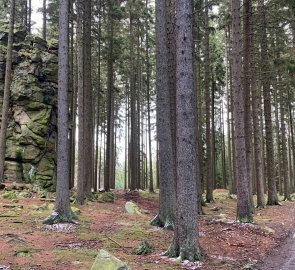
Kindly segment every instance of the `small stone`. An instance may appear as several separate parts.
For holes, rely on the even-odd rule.
[[[274,231],[273,229],[266,226],[262,228],[262,230],[268,233],[272,233],[271,234],[275,233],[275,229]]]

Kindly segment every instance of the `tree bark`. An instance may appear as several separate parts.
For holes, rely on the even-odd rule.
[[[210,121],[211,117],[210,110],[211,104],[211,100],[210,95],[211,97],[210,84],[210,66],[209,43],[209,17],[208,13],[209,11],[208,0],[205,0],[205,11],[204,16],[205,26],[204,24],[205,30],[205,35],[204,40],[205,44],[205,51],[204,62],[205,76],[204,80],[205,86],[206,112],[206,179],[207,186],[206,195],[206,202],[211,203],[213,200],[213,178],[212,171],[213,173],[212,154],[212,145],[211,141],[212,141]]]
[[[264,104],[265,132],[266,138],[266,164],[268,187],[268,205],[274,205],[278,204],[277,188],[276,187],[274,169],[274,152],[273,141],[272,118],[271,107],[270,84],[268,74],[267,72],[269,63],[268,59],[268,47],[267,34],[266,7],[263,0],[259,0],[260,26],[261,24],[261,38],[260,42],[261,46],[261,52],[262,72],[263,70],[262,77],[263,94]]]
[[[234,111],[235,130],[234,128],[236,159],[235,161],[237,181],[237,218],[242,222],[253,222],[249,191],[249,181],[247,173],[247,164],[246,141],[245,134],[246,136],[245,125],[245,97],[242,85],[241,77],[242,67],[241,38],[240,6],[242,2],[239,0],[232,0],[232,18],[233,40],[233,77]]]
[[[47,32],[47,11],[46,2],[48,1],[44,0],[43,1],[43,20],[42,35],[43,39],[46,40]]]
[[[59,5],[59,51],[58,55],[59,57],[58,88],[58,132],[57,165],[57,179],[56,194],[55,211],[59,214],[60,218],[59,222],[66,221],[72,221],[72,216],[70,204],[69,184],[70,182],[70,142],[68,138],[69,132],[69,117],[68,90],[69,66],[68,68],[69,56],[69,22],[68,18],[69,2],[68,0],[60,0]]]
[[[159,196],[159,213],[152,222],[153,225],[163,226],[167,228],[173,228],[175,224],[176,206],[176,190],[175,161],[173,153],[173,148],[170,115],[170,106],[171,106],[169,89],[168,84],[169,83],[167,65],[168,67],[167,31],[167,20],[166,18],[167,14],[165,1],[160,0],[156,0],[156,70],[157,112],[157,126],[158,156],[159,187],[160,191]]]
[[[9,109],[10,91],[12,72],[12,58],[13,36],[14,31],[15,11],[15,0],[11,1],[10,11],[9,28],[6,60],[5,78],[3,98],[2,113],[1,125],[0,136],[0,183],[4,181],[5,160],[6,148],[6,140],[8,120]]]
[[[176,96],[176,159],[177,181],[177,214],[176,227],[174,237],[174,241],[170,249],[170,255],[193,261],[200,258],[200,252],[198,240],[198,227],[197,223],[198,219],[198,204],[197,206],[198,196],[197,183],[198,171],[196,133],[196,95],[194,83],[193,52],[193,12],[191,0],[176,0]]]

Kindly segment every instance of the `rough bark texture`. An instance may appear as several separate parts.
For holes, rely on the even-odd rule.
[[[69,40],[68,29],[69,29],[68,14],[69,0],[60,0],[59,5],[59,49],[58,88],[58,134],[57,157],[57,179],[56,192],[55,211],[59,214],[61,221],[71,221],[72,217],[70,203],[69,185],[70,181],[70,150],[69,152],[70,142],[68,138],[69,130],[69,117],[68,110],[69,112],[68,97],[68,77],[69,69],[68,65],[69,57],[69,45],[68,38]]]
[[[167,34],[166,11],[166,6],[165,1],[157,0],[156,3],[156,70],[157,74],[156,78],[157,100],[157,129],[158,149],[159,183],[160,195],[159,193],[160,203],[159,214],[152,222],[152,224],[167,227],[174,227],[176,211],[176,189],[174,163],[172,144],[172,139],[170,117],[170,98],[168,84],[168,72],[167,67],[168,63],[167,56]]]
[[[114,69],[113,62],[114,62],[113,58],[114,36],[113,5],[114,5],[113,1],[109,1],[108,30],[108,64],[107,99],[107,143],[105,169],[104,188],[107,192],[110,190],[112,178],[113,176],[112,171],[114,160]]]
[[[251,12],[250,14],[251,6],[251,0],[243,0],[243,85],[245,96],[245,133],[246,153],[247,171],[247,175],[249,186],[249,198],[252,208],[254,207],[253,196],[253,172],[252,163],[253,153],[252,132],[251,109],[251,91],[249,82],[250,80],[250,38],[251,40],[250,31],[250,20]]]
[[[278,204],[277,188],[276,187],[274,169],[274,154],[273,137],[272,122],[271,103],[270,86],[270,82],[267,71],[269,67],[268,59],[268,45],[267,36],[266,7],[264,4],[264,0],[259,0],[260,26],[261,24],[261,41],[260,39],[261,47],[261,51],[262,71],[263,69],[262,78],[264,106],[265,130],[266,156],[266,169],[268,185],[268,199],[267,203],[270,205],[274,205]]]
[[[174,242],[170,249],[171,255],[178,256],[182,259],[194,260],[199,259],[198,228],[197,223],[198,216],[197,212],[198,210],[197,199],[198,195],[197,186],[198,167],[196,147],[197,147],[196,138],[196,96],[194,84],[193,53],[193,35],[192,26],[193,16],[192,1],[176,0],[176,141],[176,159],[177,181],[177,215]]]
[[[47,0],[43,0],[43,20],[42,35],[43,39],[46,40],[47,32],[47,7],[46,7],[47,5],[46,4]]]
[[[7,47],[6,66],[5,76],[4,91],[3,101],[2,114],[2,118],[0,134],[0,182],[2,182],[3,181],[4,173],[5,157],[6,147],[6,138],[8,119],[9,103],[10,91],[11,79],[12,73],[11,75],[12,65],[12,57],[13,35],[14,30],[15,10],[15,0],[12,0],[11,2],[10,17],[9,24],[8,43]]]
[[[206,112],[206,179],[207,186],[206,195],[206,202],[213,202],[213,178],[212,171],[213,173],[212,166],[213,168],[212,159],[212,153],[211,134],[211,130],[210,121],[211,117],[210,110],[211,101],[210,80],[210,66],[209,43],[209,14],[208,16],[209,9],[208,4],[208,0],[205,0],[205,19],[204,17],[205,23],[205,54],[204,58],[205,72],[204,84],[205,82]]]
[[[234,108],[234,114],[235,128],[234,132],[235,138],[235,143],[236,159],[235,161],[237,181],[237,218],[243,222],[252,222],[251,208],[249,190],[249,181],[247,173],[246,147],[245,132],[245,96],[243,91],[241,79],[242,62],[241,48],[240,43],[241,43],[240,10],[241,0],[232,0],[232,14],[233,44],[233,74]]]
[[[85,176],[84,168],[85,170],[84,162],[86,162],[84,155],[84,148],[83,150],[84,142],[84,99],[84,54],[83,23],[83,8],[84,6],[83,1],[79,0],[76,2],[77,10],[77,30],[76,28],[77,34],[77,64],[78,74],[77,78],[78,84],[78,133],[79,142],[78,149],[78,171],[77,194],[77,201],[82,204],[86,198],[85,189],[85,185],[84,174]]]
[[[92,16],[91,7],[91,0],[84,0],[84,6],[85,10],[83,18],[84,18],[84,48],[84,143],[83,147],[84,153],[84,157],[87,161],[84,163],[85,167],[84,173],[85,185],[85,190],[86,196],[90,196],[93,181],[94,147],[94,139],[93,116],[93,103],[91,69],[92,64],[91,61],[92,57],[91,56],[91,20]]]
[[[250,59],[251,81],[252,106],[252,112],[254,144],[254,149],[255,171],[256,186],[257,194],[257,207],[265,207],[264,190],[264,170],[263,168],[264,164],[263,160],[262,137],[262,128],[260,124],[261,123],[260,119],[261,111],[260,92],[257,86],[256,69],[255,58],[254,35],[253,17],[251,15],[250,22],[251,27],[250,42],[250,48],[251,52]],[[250,14],[252,14],[252,6],[250,2]]]
[[[149,190],[150,192],[154,192],[153,174],[152,157],[152,150],[151,129],[151,125],[150,104],[151,103],[150,96],[150,56],[149,49],[150,51],[149,44],[149,32],[148,11],[148,6],[149,2],[150,1],[146,0],[146,62],[147,82],[146,86],[147,88],[147,98],[148,128],[148,145],[149,159],[148,157],[149,163]]]

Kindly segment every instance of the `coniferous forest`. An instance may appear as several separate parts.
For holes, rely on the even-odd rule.
[[[295,0],[126,0],[0,0],[0,269],[76,270],[197,269],[277,269],[290,270],[295,269],[294,237],[295,207],[295,123]]]

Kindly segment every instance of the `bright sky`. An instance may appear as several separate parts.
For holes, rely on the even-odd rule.
[[[32,0],[32,21],[36,22],[35,23],[33,26],[33,33],[37,33],[37,29],[42,27],[42,13],[36,11],[43,6],[43,0]]]

